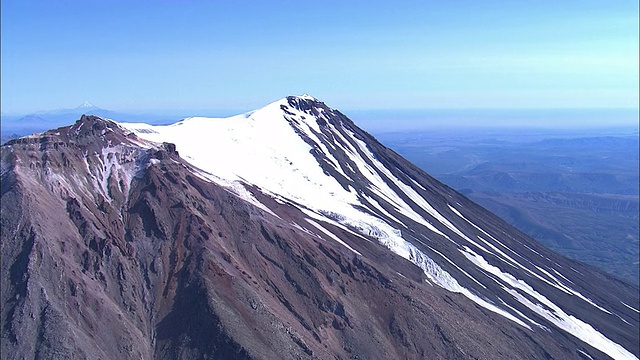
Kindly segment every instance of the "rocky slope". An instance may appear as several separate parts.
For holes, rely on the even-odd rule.
[[[121,124],[85,115],[76,124],[2,145],[1,272],[2,358],[183,359],[341,359],[440,358],[445,359],[638,358],[638,290],[591,268],[556,255],[378,143],[339,112],[310,97],[290,97],[243,117],[248,127],[235,140],[241,148],[212,146],[233,138],[222,131],[207,133],[210,144],[197,144],[192,127],[211,120],[187,119],[171,128]],[[264,143],[254,139],[253,157],[261,161],[242,167],[243,138],[264,132],[263,123],[272,131]],[[301,151],[283,154],[276,151],[294,140]],[[180,127],[193,136],[170,142]],[[309,183],[299,185],[297,175]],[[283,167],[278,173],[271,164]]]

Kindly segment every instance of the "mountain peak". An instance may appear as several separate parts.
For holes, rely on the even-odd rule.
[[[287,95],[286,100],[291,103],[292,101],[299,102],[304,102],[322,104],[324,105],[324,102],[312,96],[307,94],[302,94],[304,95],[294,95],[288,96]]]
[[[554,254],[383,146],[341,113],[309,95],[285,97],[251,113],[227,118],[192,117],[170,125],[118,123],[96,116],[85,115],[73,125],[2,146],[2,307],[10,315],[2,329],[3,347],[27,359],[56,350],[70,358],[80,343],[86,358],[174,358],[188,352],[193,357],[278,358],[410,358],[603,358],[638,359],[638,290],[580,264]],[[73,318],[79,309],[89,316]],[[116,342],[111,334],[122,335]]]
[[[83,109],[86,108],[96,108],[95,106],[88,101],[85,101],[76,108],[79,108]]]
[[[301,99],[309,100],[318,101],[318,99],[310,95],[305,93],[305,94],[299,96],[295,96]]]
[[[319,115],[319,110],[322,109],[329,112],[334,110],[329,108],[325,103],[309,95],[305,94],[300,96],[288,96],[285,100],[287,104],[295,109],[306,113],[310,115],[317,116]]]

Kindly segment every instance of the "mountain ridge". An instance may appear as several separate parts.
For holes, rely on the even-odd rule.
[[[579,357],[580,351],[599,358],[602,351],[615,358],[637,358],[637,289],[548,251],[389,150],[341,114],[313,98],[289,97],[268,108],[233,118],[250,124],[264,113],[281,136],[297,139],[296,152],[272,159],[278,152],[253,151],[258,163],[267,159],[280,168],[262,167],[278,181],[264,180],[231,160],[217,173],[198,157],[196,134],[176,142],[162,141],[163,128],[135,124],[120,124],[85,115],[74,125],[29,138],[13,140],[2,147],[3,227],[3,244],[23,243],[4,257],[2,267],[17,275],[2,285],[13,297],[3,297],[3,345],[20,343],[12,324],[30,322],[16,315],[28,292],[15,290],[39,286],[19,281],[20,268],[38,243],[43,260],[50,242],[37,226],[49,221],[74,224],[57,228],[74,230],[76,255],[51,256],[51,260],[84,275],[66,290],[50,289],[51,293],[78,293],[78,284],[97,287],[95,299],[108,298],[121,317],[134,309],[139,323],[125,325],[145,345],[140,357],[157,358],[212,354],[252,358],[300,357],[350,357],[359,352],[368,358],[433,356],[442,358],[491,357],[498,358]],[[206,120],[195,118],[165,127],[175,131]],[[492,339],[481,333],[488,332],[505,343],[498,349],[485,349]],[[256,321],[274,331],[273,339],[249,325]],[[203,331],[179,327],[181,317],[189,318]],[[293,189],[288,177],[309,182],[312,186]],[[210,144],[230,134],[203,132]],[[593,279],[599,279],[608,290],[594,292]],[[27,214],[16,203],[24,201],[28,208],[43,210]],[[198,311],[190,314],[177,304],[192,304]],[[28,199],[36,194],[48,194],[37,204]],[[51,274],[63,277],[69,274],[50,266]],[[89,334],[87,318],[75,320]],[[308,190],[328,191],[329,195],[307,195]],[[132,341],[106,341],[116,348]],[[43,310],[40,323],[54,317]],[[273,147],[285,146],[270,134]],[[8,203],[22,218],[8,214]],[[247,138],[230,138],[245,147]],[[59,308],[69,308],[67,301],[56,301]],[[275,170],[292,170],[279,177]],[[208,346],[202,335],[216,341]],[[375,342],[362,336],[372,332]],[[203,324],[198,314],[212,320]],[[200,156],[221,155],[217,150]],[[130,347],[121,353],[135,355]],[[59,183],[44,188],[53,179]],[[234,148],[225,147],[227,156]]]

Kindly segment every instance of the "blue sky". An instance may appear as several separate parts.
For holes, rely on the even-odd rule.
[[[287,95],[309,93],[339,109],[504,108],[638,108],[638,1],[400,1],[330,1],[314,2],[292,1],[58,1],[2,0],[1,99],[3,113],[74,107],[87,99],[102,108],[114,110],[225,109],[250,110]]]

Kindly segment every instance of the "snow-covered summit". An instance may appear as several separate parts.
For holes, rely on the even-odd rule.
[[[191,117],[168,126],[153,126],[145,124],[120,123],[120,125],[136,133],[140,137],[150,141],[175,143],[183,158],[207,172],[227,181],[241,181],[258,186],[266,191],[303,202],[311,206],[317,202],[318,198],[307,198],[318,187],[342,194],[340,184],[325,175],[310,152],[312,148],[298,133],[304,133],[306,137],[321,132],[315,118],[293,107],[288,103],[294,99],[290,97],[276,101],[260,109],[240,115],[224,118]],[[316,101],[311,96],[294,97],[306,101]]]
[[[552,299],[566,297],[593,312],[608,314],[612,313],[581,293],[579,288],[561,274],[564,270],[550,259],[526,246],[517,252],[513,250],[514,242],[504,234],[491,229],[489,224],[474,221],[473,211],[462,205],[465,201],[449,189],[438,187],[363,131],[342,114],[308,94],[283,98],[255,111],[226,118],[191,117],[170,125],[156,126],[145,124],[120,123],[121,127],[133,132],[140,138],[156,143],[166,142],[175,144],[180,156],[201,170],[200,176],[224,186],[240,196],[277,216],[277,212],[258,202],[255,191],[298,209],[303,215],[305,222],[293,224],[311,233],[325,234],[328,241],[336,241],[357,255],[361,255],[356,246],[342,241],[339,232],[331,232],[327,224],[367,241],[375,240],[422,269],[431,283],[466,297],[484,309],[507,319],[530,331],[536,328],[544,330],[552,324],[615,358],[636,358],[572,312],[576,309],[563,308]],[[540,265],[531,266],[533,258]]]
[[[84,102],[75,108],[80,109],[96,108],[95,106],[88,101],[84,101]]]

